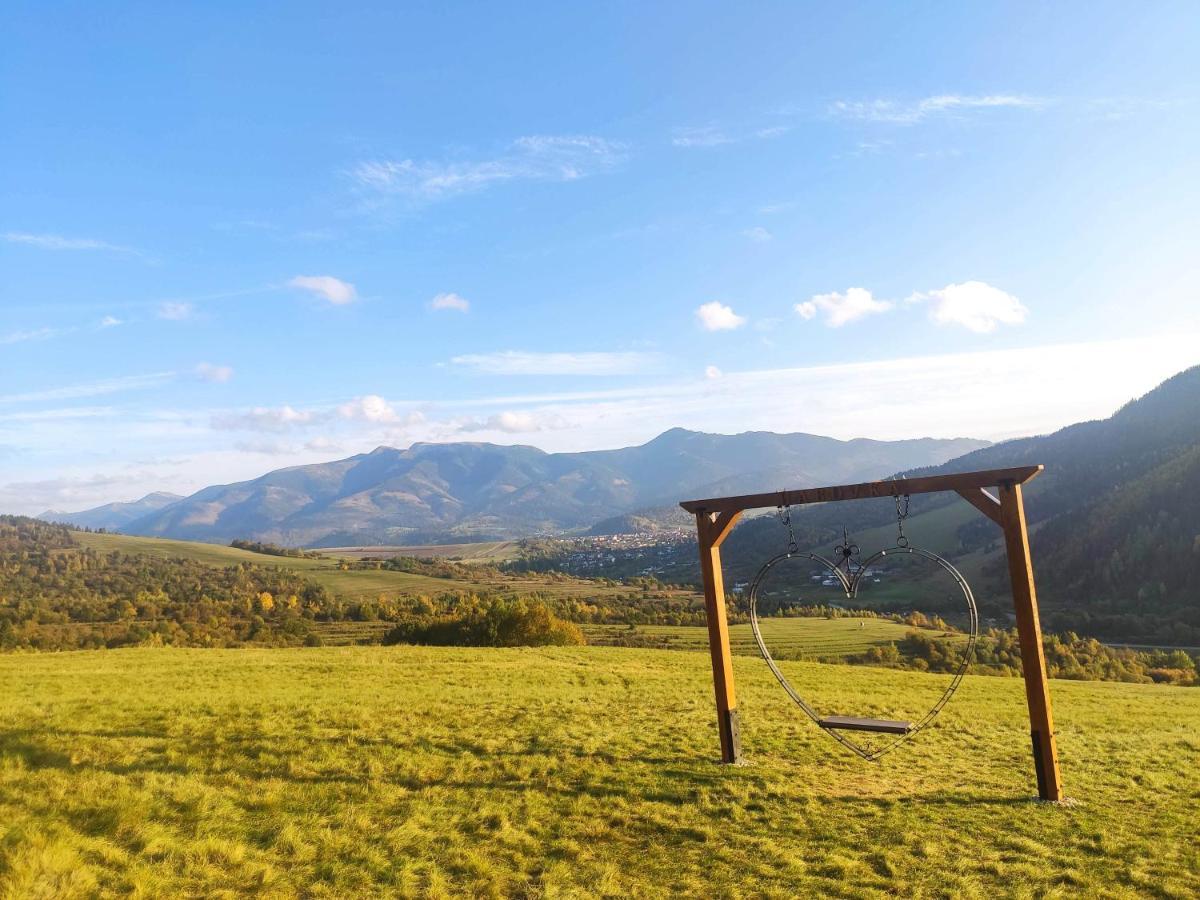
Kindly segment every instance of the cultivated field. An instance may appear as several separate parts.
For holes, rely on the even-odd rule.
[[[1200,691],[1149,685],[1054,682],[1065,789],[1074,802],[1059,807],[1034,803],[1023,690],[1017,679],[969,678],[935,727],[877,765],[850,757],[796,713],[760,661],[736,658],[747,766],[718,767],[708,658],[702,654],[595,647],[509,650],[394,647],[287,650],[135,650],[0,656],[0,896],[221,896],[240,891],[265,896],[493,895],[540,896],[872,896],[882,893],[933,897],[1060,896],[1194,897],[1200,892]],[[932,678],[916,673],[793,662],[784,665],[815,701],[849,714],[892,714],[927,697]]]

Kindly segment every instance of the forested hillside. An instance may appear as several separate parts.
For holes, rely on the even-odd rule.
[[[1026,487],[1026,502],[1044,622],[1050,630],[1073,630],[1114,641],[1200,646],[1200,366],[1184,371],[1104,420],[1078,423],[1051,434],[1010,441],[975,451],[940,466],[911,470],[899,475],[936,474],[1042,463],[1047,470]],[[891,500],[830,504],[794,512],[794,527],[802,545],[828,549],[840,538],[844,526],[854,534],[895,521],[895,506]],[[1005,572],[997,557],[999,529],[983,516],[971,516],[954,533],[951,542],[934,548],[956,559],[992,557],[978,572],[977,591],[995,614],[1005,609]],[[740,525],[727,542],[726,554],[737,571],[748,571],[782,546],[780,525],[771,518]],[[933,522],[961,500],[953,495],[925,495],[912,498],[910,532],[919,540],[923,522]]]

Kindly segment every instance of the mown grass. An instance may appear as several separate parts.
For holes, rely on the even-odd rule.
[[[1192,897],[1200,893],[1200,691],[1149,685],[1055,682],[1053,688],[1068,806],[1035,803],[1022,687],[1017,679],[970,678],[934,727],[877,765],[847,755],[796,713],[760,661],[735,658],[747,766],[717,766],[709,664],[703,654],[593,647],[537,650],[377,647],[291,650],[132,650],[0,657],[0,894],[11,897],[174,896],[681,896],[1125,896]],[[784,666],[815,700],[847,712],[886,713],[925,699],[935,678],[915,673],[793,662]]]
[[[765,642],[775,659],[800,659],[833,660],[863,653],[872,647],[898,643],[912,630],[911,626],[886,620],[867,618],[773,618],[761,619],[761,628]],[[586,625],[582,628],[589,643],[601,645],[636,639],[648,645],[680,650],[708,650],[708,632],[705,626],[640,625],[631,627],[620,625]],[[759,652],[749,624],[729,625],[731,651],[736,654],[758,656]]]

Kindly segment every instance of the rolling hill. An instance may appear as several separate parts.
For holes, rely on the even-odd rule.
[[[940,463],[987,443],[972,439],[883,441],[860,439],[844,441],[814,435],[756,432],[727,436],[673,429],[641,446],[613,450],[550,454],[532,447],[478,443],[416,444],[404,450],[386,447],[338,461],[280,469],[249,481],[210,487],[137,518],[100,524],[100,511],[84,513],[95,527],[115,528],[133,534],[215,542],[249,538],[296,546],[334,546],[369,543],[394,544],[470,538],[502,538],[586,529],[600,521],[656,507],[671,507],[685,495],[758,488],[765,484],[800,485],[878,477],[896,469]]]

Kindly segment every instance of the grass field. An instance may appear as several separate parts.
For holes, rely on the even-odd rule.
[[[395,571],[357,570],[341,570],[337,560],[282,557],[256,553],[220,545],[166,539],[80,532],[74,535],[83,544],[104,552],[119,550],[126,553],[173,558],[181,557],[216,566],[229,566],[240,562],[278,566],[301,572],[338,594],[354,599],[438,594],[449,591],[487,591],[509,595],[549,592],[562,597],[601,597],[627,593],[629,588],[615,587],[583,579],[572,579],[553,582],[515,575],[496,576],[481,568],[478,577],[451,579]]]
[[[878,619],[769,618],[761,620],[761,631],[773,657],[777,659],[805,659],[832,660],[863,653],[871,647],[900,641],[912,628],[907,625]],[[708,632],[705,626],[638,625],[633,628],[619,625],[585,625],[583,629],[589,643],[603,645],[633,634],[654,645],[667,649],[708,650]],[[736,624],[729,627],[731,649],[736,654],[757,656],[759,652],[749,624]]]
[[[760,661],[736,658],[746,766],[718,767],[709,665],[705,654],[610,648],[478,650],[399,647],[290,650],[136,650],[0,656],[0,897],[176,896],[538,896],[869,897],[883,893],[927,897],[1193,897],[1200,893],[1200,691],[1149,685],[1055,682],[1053,688],[1068,806],[1034,803],[1023,690],[1017,679],[969,678],[937,725],[877,765],[850,757],[795,712]],[[784,667],[820,703],[863,714],[887,714],[927,691],[929,675],[795,662]]]
[[[520,544],[516,541],[493,541],[456,544],[420,545],[359,546],[351,547],[323,548],[318,551],[325,555],[341,558],[360,559],[369,557],[384,558],[396,556],[405,556],[421,558],[451,558],[470,563],[496,563],[518,558]]]

